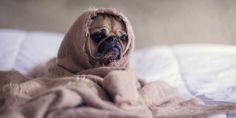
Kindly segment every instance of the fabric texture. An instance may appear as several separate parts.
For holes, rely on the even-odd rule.
[[[187,98],[190,98],[194,96],[204,96],[204,98],[214,100],[217,104],[217,101],[226,102],[236,102],[235,81],[234,77],[236,68],[235,67],[236,47],[232,45],[202,44],[178,44],[180,45],[164,46],[155,46],[137,50],[133,55],[131,60],[135,70],[141,79],[149,82],[157,80],[162,80],[177,88],[182,95]],[[29,72],[36,65],[44,62],[56,56],[60,44],[63,38],[63,34],[35,31],[31,32],[27,31],[10,29],[0,29],[0,46],[2,47],[0,51],[0,70],[8,70],[13,69],[25,74]],[[198,73],[195,73],[197,69]]]
[[[1,117],[13,117],[17,116],[22,117],[35,117],[39,118],[46,117],[98,117],[111,118],[115,117],[119,118],[124,117],[176,117],[174,118],[206,117],[213,114],[228,112],[235,109],[236,105],[205,105],[198,99],[186,100],[181,97],[176,90],[165,83],[160,81],[149,83],[139,82],[130,65],[130,58],[134,45],[134,40],[133,31],[126,17],[121,13],[114,9],[92,9],[84,12],[72,26],[66,35],[61,45],[57,58],[50,61],[44,66],[42,66],[42,70],[49,69],[36,79],[26,78],[20,74],[13,72],[16,75],[10,76],[9,72],[1,72],[1,79],[5,80],[1,85],[1,109],[0,113]],[[130,40],[128,44],[127,49],[120,60],[114,62],[107,66],[98,66],[90,63],[91,58],[89,45],[89,36],[88,27],[90,19],[98,13],[111,14],[120,17],[125,23],[128,35]],[[33,73],[38,73],[33,71]]]

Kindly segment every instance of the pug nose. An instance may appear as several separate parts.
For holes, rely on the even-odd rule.
[[[112,42],[116,43],[118,39],[116,36],[110,36],[107,40],[107,42]]]

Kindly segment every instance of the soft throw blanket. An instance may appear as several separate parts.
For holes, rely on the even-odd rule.
[[[215,114],[228,112],[236,108],[236,105],[228,105],[214,106],[206,105],[198,99],[186,100],[180,96],[176,90],[164,82],[158,81],[151,83],[146,83],[138,80],[130,65],[130,61],[129,60],[134,47],[134,37],[132,28],[127,18],[121,13],[114,9],[93,9],[85,12],[79,17],[69,30],[64,39],[59,50],[57,58],[51,60],[46,64],[38,67],[30,73],[28,77],[25,77],[19,73],[14,71],[1,72],[0,75],[0,93],[1,97],[0,102],[0,117],[44,118],[57,117],[70,117],[72,118],[77,117],[120,118],[141,117],[145,118],[152,117],[186,118],[197,117],[197,118],[206,117]],[[89,27],[92,21],[91,18],[98,14],[106,14],[115,16],[119,18],[123,21],[126,28],[129,39],[127,45],[123,47],[124,50],[120,59],[112,62],[108,65],[101,65],[93,58],[93,54],[91,50],[96,49],[90,40]]]

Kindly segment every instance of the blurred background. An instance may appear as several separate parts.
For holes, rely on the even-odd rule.
[[[134,28],[137,41],[136,42],[136,48],[140,48],[155,45],[191,43],[205,43],[236,44],[236,0],[0,0],[0,28],[6,28],[21,29],[29,31],[41,31],[65,33],[78,16],[80,15],[82,11],[92,7],[113,7],[125,13],[125,14],[130,20]]]

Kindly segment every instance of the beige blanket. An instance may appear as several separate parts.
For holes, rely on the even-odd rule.
[[[176,89],[161,81],[146,83],[138,80],[130,65],[130,59],[134,46],[134,36],[132,28],[127,18],[121,13],[114,9],[90,9],[92,10],[85,11],[75,22],[66,34],[59,50],[57,58],[51,60],[46,64],[36,68],[26,77],[15,71],[10,71],[0,72],[0,117],[3,118],[84,118],[153,118],[204,118],[214,114],[225,113],[235,109],[236,105],[222,105],[218,106],[209,105],[205,105],[201,100],[197,99],[186,100],[177,93]],[[123,47],[122,57],[118,60],[114,61],[107,65],[102,65],[95,60],[93,50],[97,48],[90,41],[89,27],[91,23],[91,18],[98,14],[103,14],[112,15],[122,20],[126,28],[129,40],[127,44]]]

